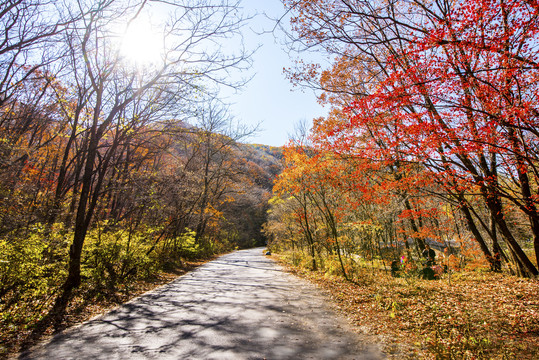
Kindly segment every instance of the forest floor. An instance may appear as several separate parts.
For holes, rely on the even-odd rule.
[[[351,283],[340,276],[331,276],[318,271],[313,271],[284,264],[289,271],[313,282],[328,292],[340,310],[359,332],[378,336],[384,347],[384,352],[393,358],[403,358],[404,353],[411,359],[539,359],[539,281],[490,272],[468,272],[445,274],[441,280],[423,280],[415,278],[394,278],[386,273],[364,269]],[[280,262],[284,263],[284,257],[277,257]]]
[[[181,265],[169,271],[164,271],[147,280],[141,280],[129,285],[128,290],[117,291],[113,293],[109,292],[103,292],[99,293],[83,285],[75,291],[66,309],[64,316],[58,321],[42,325],[38,322],[34,326],[8,327],[0,327],[0,359],[7,358],[16,358],[17,354],[67,328],[79,324],[97,316],[103,314],[144,293],[167,283],[205,263],[219,257],[215,255],[207,259],[192,261],[183,261]]]

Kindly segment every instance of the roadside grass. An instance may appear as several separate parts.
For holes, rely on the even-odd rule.
[[[385,353],[393,359],[539,359],[539,281],[490,272],[476,272],[472,271],[453,273],[450,279],[446,273],[440,280],[423,280],[416,278],[394,278],[384,271],[364,268],[355,270],[353,281],[347,281],[342,277],[293,265],[288,256],[275,256],[290,271],[317,284],[327,292],[340,310],[360,332],[379,336]]]

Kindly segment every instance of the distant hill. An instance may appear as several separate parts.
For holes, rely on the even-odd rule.
[[[283,148],[260,144],[244,144],[247,146],[252,148],[260,153],[268,155],[271,157],[281,160],[283,156]]]
[[[283,168],[282,161],[283,155],[283,151],[282,147],[274,147],[266,145],[256,144],[240,144],[239,148],[243,157],[256,174],[254,181],[265,190],[271,192],[275,177],[280,174]]]

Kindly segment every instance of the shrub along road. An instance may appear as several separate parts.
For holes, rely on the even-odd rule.
[[[380,359],[384,356],[375,345],[365,343],[362,338],[349,330],[345,320],[337,316],[327,305],[328,301],[318,288],[305,281],[285,272],[259,248],[234,252],[212,261],[164,286],[141,296],[102,316],[60,334],[47,343],[20,357],[26,359],[235,359]]]

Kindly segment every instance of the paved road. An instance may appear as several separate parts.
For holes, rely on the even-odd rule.
[[[363,345],[357,335],[346,330],[346,323],[328,308],[326,299],[315,286],[285,272],[270,259],[262,254],[262,249],[252,249],[225,255],[166,285],[143,295],[111,312],[57,336],[53,340],[20,358],[27,359],[268,359],[383,359],[382,354],[373,346]]]

